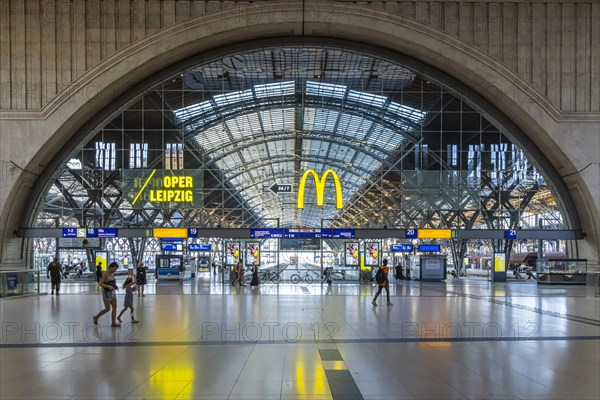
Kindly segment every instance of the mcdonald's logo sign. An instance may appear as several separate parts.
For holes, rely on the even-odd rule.
[[[343,208],[342,188],[336,172],[330,169],[326,170],[321,177],[313,170],[311,169],[304,172],[298,191],[297,204],[298,209],[304,209],[304,196],[306,181],[309,176],[312,176],[315,182],[316,198],[316,206],[323,206],[324,202],[324,195],[325,183],[329,175],[331,175],[334,181],[336,198],[336,208],[341,209]]]

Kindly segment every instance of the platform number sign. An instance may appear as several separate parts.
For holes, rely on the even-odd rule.
[[[514,229],[509,229],[504,231],[504,238],[507,239],[513,239],[513,240],[517,238],[517,231]]]
[[[188,238],[197,238],[198,236],[198,229],[196,228],[188,228]]]
[[[405,236],[408,239],[413,239],[418,237],[418,229],[412,228],[408,228],[410,229],[406,229]]]

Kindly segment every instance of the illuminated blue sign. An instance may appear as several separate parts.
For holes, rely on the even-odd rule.
[[[438,252],[441,250],[441,246],[439,245],[419,245],[419,251],[422,252]]]
[[[116,228],[96,228],[96,236],[88,236],[88,237],[109,238],[113,238],[117,237],[118,229]]]
[[[182,249],[182,244],[176,243],[162,243],[161,246],[161,250],[164,251],[181,251]]]
[[[162,238],[161,241],[163,243],[172,243],[183,242],[183,238]]]
[[[118,228],[62,228],[62,237],[67,238],[112,238],[117,237]]]
[[[354,238],[355,236],[355,230],[353,229],[332,229],[332,237],[335,238],[342,238],[347,239]]]
[[[203,251],[207,252],[211,251],[211,245],[209,244],[189,244],[189,251]]]
[[[405,233],[405,237],[409,239],[418,238],[418,229],[412,228],[408,228],[410,229],[406,229]]]
[[[62,231],[62,237],[65,238],[77,238],[77,228],[63,228]]]
[[[392,247],[391,251],[394,252],[413,252],[413,250],[414,248],[412,244],[394,244],[396,245],[392,245]]]

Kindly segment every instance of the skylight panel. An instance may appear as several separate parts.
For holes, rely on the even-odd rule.
[[[354,165],[359,166],[365,170],[374,171],[379,169],[381,165],[379,161],[368,155],[364,153],[358,153],[353,163]]]
[[[391,102],[387,107],[388,111],[397,115],[403,118],[408,119],[416,124],[420,123],[427,113],[418,109],[408,106],[400,104],[395,102]]]
[[[360,116],[355,115],[343,114],[340,119],[337,133],[340,133],[346,136],[352,136],[362,141],[369,130],[373,124],[373,122],[364,118]]]
[[[281,141],[270,142],[267,144],[269,149],[269,153],[271,157],[292,156],[294,147],[294,140],[279,140]]]
[[[292,107],[287,109],[273,109],[262,111],[260,113],[261,120],[262,120],[265,132],[284,131],[290,131],[294,130],[294,115],[295,111]]]
[[[392,150],[398,146],[404,139],[404,137],[401,133],[387,128],[377,123],[374,128],[366,139],[369,143],[373,143],[373,145],[378,147],[385,148]]]
[[[288,81],[286,82],[271,83],[269,84],[255,85],[254,88],[256,98],[277,97],[286,96],[295,94],[295,81]]]
[[[332,84],[312,81],[307,81],[306,86],[306,94],[314,96],[327,97],[343,99],[347,90],[347,86],[343,85]]]
[[[318,131],[333,132],[339,113],[338,111],[325,109],[316,109],[314,119],[313,130]]]
[[[350,90],[348,94],[348,100],[351,100],[371,106],[383,108],[383,107],[388,99],[387,97],[383,96],[376,95],[369,93]]]
[[[252,113],[250,114],[240,115],[235,118],[231,119],[225,121],[225,124],[233,137],[234,141],[242,140],[245,137],[252,135],[256,135],[261,134],[262,130],[257,113]]]
[[[229,136],[224,126],[221,124],[210,128],[202,132],[195,136],[196,141],[200,144],[200,146],[210,151],[225,144],[230,142]]]
[[[179,122],[184,122],[189,119],[202,115],[202,114],[213,110],[213,106],[211,102],[207,100],[203,102],[194,104],[186,107],[175,110],[173,112],[175,116]]]
[[[253,94],[251,89],[246,89],[248,90],[241,91],[222,94],[213,96],[213,100],[218,107],[220,107],[251,100],[253,98]]]

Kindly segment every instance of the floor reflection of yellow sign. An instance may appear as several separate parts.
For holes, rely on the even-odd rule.
[[[304,196],[306,181],[309,175],[312,176],[315,182],[316,198],[316,206],[323,206],[324,202],[324,195],[325,183],[329,175],[331,175],[334,181],[336,198],[336,208],[341,209],[343,208],[343,203],[342,190],[340,182],[336,172],[330,169],[326,170],[321,177],[313,170],[311,169],[306,171],[301,179],[298,192],[297,205],[298,209],[304,209]]]

